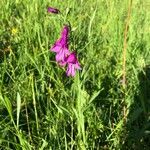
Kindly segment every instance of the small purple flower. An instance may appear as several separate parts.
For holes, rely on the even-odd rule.
[[[50,7],[48,7],[47,10],[49,13],[53,13],[58,14],[60,11],[58,9]]]
[[[66,72],[67,76],[71,76],[74,77],[76,72],[76,69],[80,70],[81,68],[76,56],[76,54],[77,53],[73,52],[65,59],[65,61],[68,65],[67,70]]]
[[[70,53],[68,47],[68,40],[69,28],[68,26],[64,26],[63,30],[62,31],[60,39],[57,40],[51,48],[50,51],[51,49],[51,51],[56,53],[56,60],[59,64],[60,62],[60,65],[65,65],[65,59]]]

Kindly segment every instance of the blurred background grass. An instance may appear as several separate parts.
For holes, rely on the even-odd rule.
[[[124,33],[130,0],[115,0],[111,1],[97,0],[94,1],[90,0],[63,1],[39,0],[8,0],[1,2],[0,19],[1,26],[0,31],[0,132],[0,149],[37,149],[41,150],[50,149],[150,149],[150,140],[149,136],[150,132],[150,97],[149,93],[150,85],[150,3],[148,0],[133,0],[132,3],[127,38],[126,73],[126,88],[122,88],[123,60],[123,51]],[[48,50],[58,37],[64,24],[68,24],[71,26],[70,41],[70,49],[77,51],[82,70],[77,73],[75,78],[66,77],[64,68],[60,68],[55,62],[55,55]],[[59,9],[62,14],[56,15],[47,13],[47,6],[55,7]]]

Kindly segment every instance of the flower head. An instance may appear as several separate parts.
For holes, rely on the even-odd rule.
[[[56,61],[63,64],[65,60],[65,59],[70,53],[68,47],[68,38],[69,30],[68,26],[64,26],[63,30],[62,30],[60,39],[57,40],[51,48],[50,50],[53,52],[56,52]]]
[[[18,33],[18,29],[16,28],[12,28],[11,33],[13,34],[11,35],[16,35]]]
[[[58,14],[60,11],[58,9],[50,7],[48,7],[47,10],[49,13],[53,13]]]
[[[71,76],[74,77],[76,72],[76,69],[80,70],[81,68],[76,56],[76,54],[77,53],[73,52],[65,59],[65,61],[68,65],[67,70],[66,72],[67,76]]]

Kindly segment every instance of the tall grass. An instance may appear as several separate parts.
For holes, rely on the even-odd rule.
[[[25,150],[36,149],[42,150],[49,149],[111,149],[149,149],[150,145],[150,97],[149,93],[150,85],[150,17],[150,2],[147,0],[132,0],[130,18],[128,19],[130,0],[117,0],[109,1],[97,0],[93,1],[91,0],[61,1],[57,0],[53,1],[35,0],[9,0],[1,2],[0,19],[1,24],[0,33],[1,34],[0,41],[0,149],[21,149]],[[60,68],[55,61],[55,56],[49,49],[60,35],[63,24],[69,24],[71,27],[69,42],[71,51],[76,50],[81,64],[82,70],[77,72],[74,78],[65,76],[65,68]],[[57,15],[47,13],[47,6],[57,7],[62,14]]]

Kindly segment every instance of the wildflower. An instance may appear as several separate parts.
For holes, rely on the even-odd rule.
[[[58,9],[50,7],[48,7],[47,10],[50,14],[51,13],[58,14],[60,11]]]
[[[11,35],[16,35],[18,33],[18,29],[16,28],[12,28],[11,33],[13,34]]]
[[[81,68],[76,56],[76,54],[77,53],[73,52],[65,59],[65,61],[68,65],[67,70],[66,72],[67,76],[71,76],[74,77],[76,72],[76,69],[80,70]]]
[[[63,30],[62,31],[60,39],[57,40],[51,48],[52,53],[53,52],[56,52],[56,60],[60,65],[64,65],[65,63],[65,61],[64,61],[66,57],[70,54],[68,47],[68,36],[69,30],[68,26],[64,26]]]

